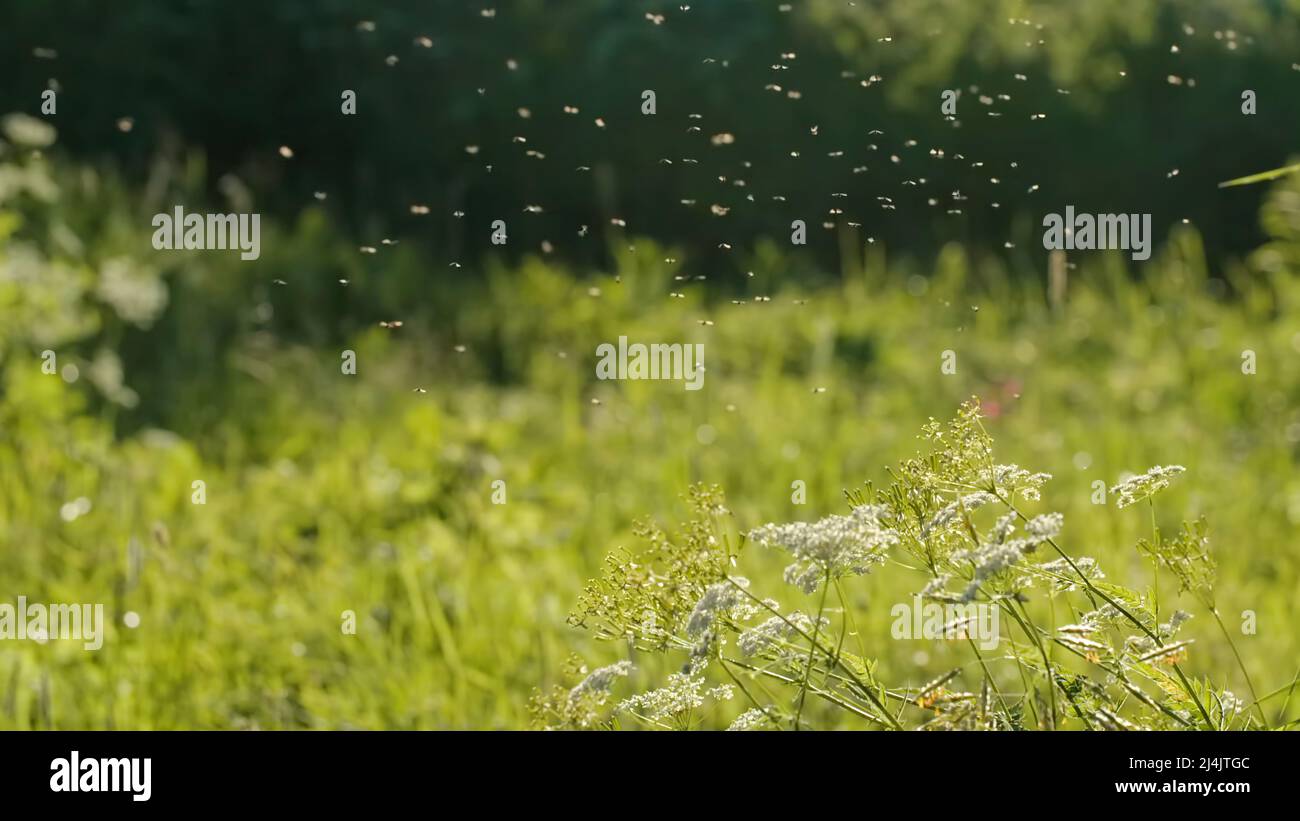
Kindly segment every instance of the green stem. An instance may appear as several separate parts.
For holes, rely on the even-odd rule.
[[[782,728],[779,721],[771,712],[752,695],[741,680],[734,674],[723,659],[719,656],[719,663],[722,668],[750,701],[758,709],[771,721],[778,730]]]
[[[1165,646],[1159,637],[1121,605],[1096,587],[1088,577],[1078,567],[1070,556],[1063,551],[1053,538],[1047,538],[1047,542],[1071,567],[1089,592],[1096,595],[1123,615],[1138,628],[1159,647]],[[1171,665],[1176,673],[1185,692],[1196,706],[1207,726],[1211,728],[1215,726],[1203,704],[1196,696],[1188,680],[1177,663]],[[1028,518],[994,488],[992,492],[1023,521],[1028,521]]]
[[[1056,729],[1056,707],[1055,694],[1056,684],[1052,676],[1052,667],[1042,643],[1037,634],[1037,627],[1031,627],[1031,622],[1027,624],[1028,615],[1026,611],[1024,620],[1016,614],[1014,606],[1006,608],[1022,629],[1038,649],[1044,662],[1049,693],[1049,698],[1051,729]]]
[[[854,671],[826,649],[817,644],[812,637],[765,602],[752,594],[744,587],[735,582],[730,576],[725,576],[727,581],[756,603],[782,620],[791,630],[812,642],[831,660],[845,671],[864,695],[883,715],[889,724],[896,730],[903,730],[902,725],[892,717],[870,687],[860,679]]]
[[[1215,607],[1210,607],[1210,611],[1228,643],[1230,648],[1245,679],[1256,709],[1265,728],[1268,728],[1268,721],[1259,703],[1259,699],[1249,674],[1230,634]]]
[[[824,612],[826,599],[830,585],[830,573],[828,568],[823,583],[823,589],[818,611],[814,624],[814,632],[810,642],[808,662],[800,692],[794,723],[794,727],[797,731],[804,706],[806,693],[818,645],[817,640],[820,629],[820,625]],[[834,659],[827,660],[834,664]]]

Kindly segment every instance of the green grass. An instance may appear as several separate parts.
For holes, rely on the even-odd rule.
[[[1245,609],[1258,613],[1258,633],[1234,638],[1259,688],[1267,692],[1292,682],[1300,656],[1291,600],[1300,583],[1294,535],[1300,520],[1300,332],[1294,242],[1285,234],[1253,263],[1229,267],[1230,296],[1208,279],[1195,231],[1187,228],[1134,277],[1118,256],[1080,256],[1064,291],[1049,299],[1039,273],[970,261],[956,245],[943,250],[933,270],[919,271],[876,250],[846,264],[839,283],[800,290],[798,272],[774,256],[740,298],[673,282],[672,254],[642,241],[613,274],[579,277],[536,260],[492,273],[480,296],[455,314],[455,338],[432,324],[359,331],[346,346],[358,352],[358,375],[340,374],[338,348],[245,337],[216,355],[209,413],[183,436],[152,429],[115,433],[113,411],[40,368],[40,303],[13,273],[35,248],[38,271],[52,272],[63,253],[48,239],[0,232],[0,405],[0,573],[7,598],[104,603],[111,625],[102,650],[87,653],[71,642],[8,642],[0,648],[0,728],[506,728],[526,726],[529,694],[560,683],[571,653],[594,666],[627,657],[627,649],[567,626],[566,616],[610,549],[636,546],[633,521],[650,514],[667,526],[688,515],[680,497],[694,481],[721,484],[739,528],[846,511],[843,490],[886,481],[884,466],[918,451],[917,430],[928,417],[948,418],[964,398],[980,396],[1002,460],[1053,473],[1050,509],[1063,511],[1070,545],[1101,562],[1112,580],[1142,589],[1152,578],[1132,545],[1152,527],[1146,512],[1091,504],[1092,484],[1159,464],[1185,464],[1188,473],[1160,498],[1161,529],[1205,514],[1220,570],[1219,606],[1231,630]],[[861,639],[882,680],[916,687],[952,668],[962,647],[889,639],[889,607],[924,586],[924,575],[899,571],[848,580]],[[703,341],[708,376],[698,393],[673,382],[596,382],[594,348],[623,334],[637,341]],[[1246,693],[1235,661],[1212,621],[1199,616],[1184,631],[1196,639],[1183,668]],[[627,693],[659,685],[682,661],[640,657]],[[749,548],[740,571],[752,578],[779,579],[781,557]],[[75,521],[60,519],[61,505],[84,495],[94,507]],[[745,706],[736,702],[702,720],[723,727]],[[1282,189],[1274,221],[1291,219],[1294,189]],[[1160,580],[1162,608],[1182,601],[1169,578]],[[807,482],[807,505],[791,504],[793,481]],[[344,610],[356,611],[357,635],[341,633]],[[492,482],[506,481],[507,504],[492,504]],[[957,353],[956,374],[940,373],[943,351]],[[207,504],[191,504],[193,481],[205,481]],[[1257,374],[1242,373],[1242,351],[1256,352]],[[127,610],[141,615],[138,629],[122,625]]]

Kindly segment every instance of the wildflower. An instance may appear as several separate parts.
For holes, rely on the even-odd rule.
[[[17,145],[38,148],[43,148],[55,143],[56,130],[43,120],[20,113],[6,115],[0,125],[6,138]]]
[[[631,662],[625,660],[593,671],[571,690],[569,696],[571,702],[576,702],[586,695],[596,695],[602,703],[610,689],[615,679],[621,677],[626,677],[634,668]]]
[[[1181,625],[1192,618],[1192,614],[1182,610],[1176,610],[1172,615],[1169,622],[1161,626],[1161,631],[1171,636],[1179,630]]]
[[[637,712],[652,721],[659,721],[704,705],[706,697],[729,699],[731,695],[730,685],[726,685],[701,692],[704,684],[703,677],[687,673],[670,674],[668,686],[630,697],[618,704],[618,710]]]
[[[1154,466],[1144,474],[1129,477],[1110,489],[1111,494],[1118,494],[1117,507],[1121,509],[1150,498],[1160,491],[1169,486],[1171,478],[1184,472],[1185,468],[1179,465]]]
[[[729,731],[752,731],[761,729],[767,719],[767,715],[762,710],[755,708],[746,711],[736,718],[727,729]]]
[[[1051,513],[1034,517],[1026,525],[1025,529],[1031,541],[1040,542],[1053,538],[1059,534],[1063,524],[1063,514],[1057,513]]]
[[[1131,624],[1126,616],[1120,609],[1109,603],[1105,603],[1096,609],[1085,613],[1080,618],[1081,624],[1097,628],[1101,628],[1119,624]],[[1143,608],[1143,602],[1140,597],[1136,597],[1128,602],[1134,608],[1131,612],[1145,623],[1152,621]],[[1085,568],[1081,560],[1075,560],[1081,569]],[[1063,560],[1060,565],[1065,567]]]
[[[718,639],[718,634],[712,629],[706,630],[691,650],[688,660],[683,671],[693,674],[701,672],[708,664],[713,654],[713,651]]]
[[[1056,640],[1087,655],[1098,658],[1109,649],[1104,643],[1062,630]]]
[[[737,643],[740,650],[746,656],[754,656],[771,644],[786,637],[789,628],[782,617],[775,616],[760,624],[741,633]]]
[[[937,576],[930,581],[923,589],[920,594],[921,598],[946,602],[954,600],[956,597],[945,589],[951,579],[951,574],[944,573]]]
[[[990,483],[997,489],[1005,490],[1011,493],[1019,493],[1024,500],[1037,501],[1040,497],[1040,488],[1052,478],[1051,474],[1041,472],[1033,473],[1017,465],[997,465],[982,472],[981,478],[985,483]]]
[[[737,643],[742,653],[747,656],[757,655],[771,645],[797,635],[799,631],[811,635],[817,627],[828,627],[830,623],[828,619],[822,618],[819,626],[814,624],[813,619],[804,613],[796,611],[786,617],[774,616],[760,624],[741,633]]]
[[[1059,592],[1072,592],[1080,590],[1079,575],[1088,581],[1104,580],[1105,574],[1098,565],[1095,559],[1088,557],[1081,557],[1073,561],[1073,566],[1064,558],[1054,560],[1037,566],[1035,569],[1051,577],[1053,589]],[[1026,577],[1021,581],[1026,584],[1032,583],[1032,578]]]
[[[1229,690],[1224,690],[1221,696],[1217,698],[1221,708],[1222,714],[1225,719],[1233,717],[1247,709],[1247,705],[1245,701]]]
[[[953,555],[955,560],[970,562],[974,567],[974,575],[960,599],[967,602],[973,600],[983,582],[1016,564],[1041,543],[1058,535],[1063,525],[1063,514],[1051,513],[1034,517],[1026,525],[1026,537],[1007,540],[1014,529],[1011,520],[1006,516],[1000,518],[991,532],[991,539],[975,550],[961,551]],[[1028,580],[1022,575],[1016,584],[1023,584]]]
[[[1014,531],[1015,513],[1009,513],[1000,517],[993,527],[990,535],[993,540],[999,543],[1005,542]]]
[[[686,627],[687,637],[696,638],[709,629],[719,615],[728,615],[742,603],[742,593],[740,589],[748,587],[748,580],[738,576],[733,583],[729,581],[718,582],[708,586],[689,617]]]
[[[882,525],[879,518],[886,512],[884,507],[865,505],[854,508],[849,516],[833,515],[812,523],[767,524],[750,532],[750,539],[767,546],[782,546],[797,560],[785,569],[784,579],[808,593],[815,591],[824,578],[848,575],[864,575],[874,565],[884,563],[888,549],[900,541],[897,532]]]
[[[991,493],[980,491],[963,497],[949,504],[936,513],[929,523],[922,527],[921,532],[922,538],[926,538],[932,533],[943,528],[957,520],[959,511],[963,508],[968,512],[990,503],[998,501],[998,497]]]
[[[1074,635],[1085,635],[1095,633],[1097,629],[1096,625],[1084,624],[1070,624],[1061,626],[1057,628],[1058,633]]]
[[[601,722],[602,709],[608,700],[611,688],[616,679],[627,676],[634,668],[629,661],[623,661],[600,668],[586,675],[577,685],[566,691],[560,686],[547,693],[537,692],[529,701],[529,708],[534,726],[540,729],[583,729],[595,726]]]
[[[707,691],[708,697],[718,701],[730,701],[734,696],[734,689],[733,685],[728,684],[724,684]]]
[[[983,545],[978,550],[960,552],[953,557],[959,561],[970,561],[974,566],[974,574],[966,589],[961,595],[961,601],[968,602],[974,599],[982,583],[1019,562],[1027,549],[1032,549],[1031,543],[1024,539],[1016,539],[1000,544],[994,543]]]
[[[1145,539],[1139,541],[1137,545],[1139,553],[1153,558],[1172,572],[1179,581],[1181,589],[1192,592],[1204,604],[1213,610],[1216,564],[1209,550],[1208,526],[1202,517],[1195,522],[1185,522],[1178,535],[1171,539],[1159,538],[1153,543]]]
[[[1137,661],[1161,661],[1165,663],[1173,663],[1185,656],[1184,649],[1195,642],[1193,638],[1174,643],[1155,647],[1155,649],[1150,650],[1137,657]],[[1139,651],[1154,644],[1148,639],[1143,638],[1129,642],[1130,647]]]

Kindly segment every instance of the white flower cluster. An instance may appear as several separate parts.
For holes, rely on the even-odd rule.
[[[991,493],[979,491],[960,498],[941,509],[935,515],[921,530],[921,537],[926,538],[932,533],[948,526],[958,520],[958,513],[963,508],[967,511],[971,511],[990,503],[998,501],[998,497]]]
[[[1038,565],[1037,569],[1057,577],[1051,579],[1051,586],[1058,592],[1073,592],[1080,589],[1081,583],[1078,577],[1081,573],[1088,581],[1093,581],[1105,579],[1105,574],[1100,568],[1096,560],[1090,557],[1081,557],[1074,560],[1074,568],[1065,558],[1058,559]],[[1026,577],[1025,584],[1033,583],[1030,578]],[[1078,573],[1074,572],[1077,567]]]
[[[884,562],[889,548],[900,541],[897,532],[882,525],[879,519],[885,511],[884,507],[866,505],[857,507],[847,516],[832,515],[813,523],[768,524],[754,530],[749,535],[752,540],[766,546],[780,546],[792,554],[796,561],[785,569],[784,579],[807,593],[813,593],[827,576],[860,575],[867,573],[873,566]]]
[[[1030,539],[1039,542],[1054,538],[1059,534],[1063,524],[1063,513],[1051,513],[1037,516],[1026,523],[1025,530]]]
[[[602,699],[609,691],[616,678],[628,676],[634,668],[630,661],[621,661],[614,664],[594,670],[569,692],[569,701],[576,702],[586,695],[594,695]]]
[[[961,601],[968,602],[974,600],[981,584],[998,573],[1013,566],[1024,557],[1023,540],[1013,540],[1002,544],[987,544],[974,551],[968,551],[958,554],[955,559],[971,561],[974,565],[974,575],[967,587],[960,597]]]
[[[733,583],[725,580],[708,586],[689,617],[686,628],[688,637],[697,638],[708,630],[719,615],[731,615],[737,618],[744,618],[752,615],[752,607],[745,607],[747,599],[740,588],[747,588],[749,584],[748,580],[742,577],[736,577]]]
[[[736,718],[727,729],[729,731],[751,731],[760,730],[764,728],[768,719],[766,715],[762,710],[755,708],[746,711]]]
[[[1040,488],[1052,478],[1051,474],[1040,472],[1034,473],[1015,465],[996,465],[990,470],[985,470],[981,478],[986,482],[992,482],[995,487],[1018,493],[1026,500],[1037,501],[1040,497]]]
[[[774,616],[760,624],[741,633],[737,642],[739,648],[745,656],[755,656],[776,642],[788,639],[800,631],[812,635],[816,626],[812,617],[797,611],[785,617]],[[830,623],[828,619],[821,618],[820,627],[828,627]]]
[[[990,534],[991,538],[977,549],[959,552],[953,555],[956,561],[966,561],[974,564],[974,575],[960,598],[966,602],[973,600],[983,582],[1018,563],[1026,553],[1032,551],[1045,541],[1058,535],[1063,525],[1063,515],[1058,512],[1036,516],[1025,524],[1026,537],[1015,539],[1007,538],[1015,531],[1012,522],[1007,516],[1000,518]]]
[[[1100,629],[1126,620],[1126,616],[1112,604],[1106,603],[1094,610],[1086,612],[1080,617],[1080,621],[1083,625]]]
[[[956,597],[947,591],[947,586],[951,579],[951,574],[945,573],[941,573],[929,581],[919,595],[924,599],[945,602],[954,600]]]
[[[1014,526],[1016,519],[1015,513],[1008,513],[998,518],[993,527],[990,536],[992,541],[1002,542],[1006,541],[1014,531]]]
[[[716,700],[730,700],[734,694],[733,685],[722,685],[702,692],[705,682],[703,677],[685,673],[674,673],[669,676],[668,686],[633,696],[618,704],[618,711],[634,711],[653,721],[659,721],[704,705],[706,697]]]
[[[1225,719],[1234,717],[1248,709],[1247,703],[1241,698],[1237,696],[1230,690],[1224,690],[1222,694],[1217,700],[1221,706],[1222,714]]]
[[[1109,490],[1113,494],[1118,494],[1117,507],[1121,509],[1149,498],[1170,485],[1171,478],[1186,471],[1182,465],[1153,466],[1144,474],[1128,477]]]
[[[717,701],[730,701],[734,696],[734,686],[729,684],[723,684],[708,691],[707,696]]]
[[[1159,626],[1159,633],[1172,638],[1180,629],[1182,625],[1193,617],[1193,614],[1187,612],[1182,610],[1175,610],[1171,616],[1170,621]]]

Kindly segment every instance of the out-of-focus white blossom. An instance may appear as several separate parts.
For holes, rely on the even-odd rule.
[[[1063,513],[1050,513],[1037,516],[1026,523],[1025,528],[1026,533],[1030,540],[1039,542],[1054,538],[1059,534],[1063,525]]]

